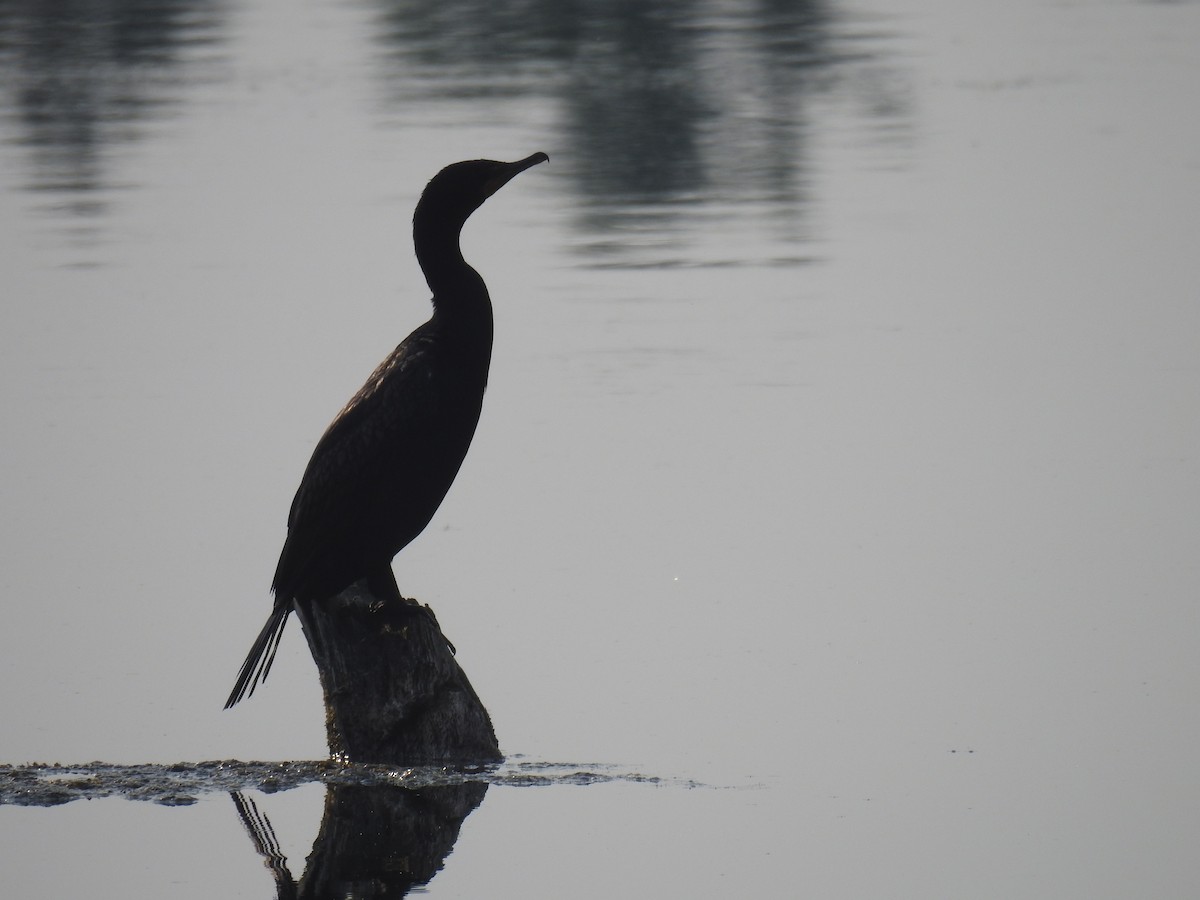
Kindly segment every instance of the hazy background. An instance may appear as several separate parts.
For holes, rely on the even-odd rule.
[[[1186,896],[1195,892],[1198,653],[1200,125],[1196,116],[1200,3],[1107,2],[451,2],[0,1],[0,579],[6,622],[0,633],[0,763],[315,758],[325,754],[320,688],[299,628],[289,628],[268,687],[230,713],[220,707],[271,602],[268,590],[293,492],[321,430],[382,357],[430,311],[409,236],[412,207],[429,176],[458,158],[552,157],[503,189],[467,225],[464,253],[486,278],[496,305],[496,350],[483,421],[460,477],[431,526],[395,562],[401,591],[432,605],[494,720],[505,752],[558,762],[602,763],[721,787],[692,790],[637,785],[490,791],[430,892],[444,896],[726,896]],[[272,888],[223,797],[183,811],[106,800],[46,811],[0,807],[4,881],[14,895],[51,896],[119,877],[128,896],[267,896]],[[266,805],[302,860],[320,814],[320,787],[272,797]]]

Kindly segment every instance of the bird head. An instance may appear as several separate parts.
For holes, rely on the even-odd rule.
[[[458,230],[466,220],[482,203],[516,175],[535,165],[550,160],[545,153],[539,152],[517,162],[503,162],[491,160],[470,160],[452,164],[441,170],[427,185],[417,206],[414,216],[414,222],[426,221]]]

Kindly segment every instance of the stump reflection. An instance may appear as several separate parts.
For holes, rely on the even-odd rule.
[[[465,817],[481,803],[487,791],[486,783],[465,784],[415,789],[392,786],[329,785],[322,824],[301,880],[295,881],[275,839],[273,828],[251,799],[237,792],[232,795],[242,821],[273,875],[279,900],[347,900],[404,895],[413,888],[429,883],[452,850]]]

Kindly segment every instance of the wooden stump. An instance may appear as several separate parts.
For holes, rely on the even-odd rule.
[[[490,717],[455,658],[451,644],[443,635],[431,608],[401,597],[394,584],[380,585],[363,579],[323,603],[301,605],[297,612],[319,673],[325,700],[328,744],[332,756],[356,762],[407,765],[490,762],[502,759]]]

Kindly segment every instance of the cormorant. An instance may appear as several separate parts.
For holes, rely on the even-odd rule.
[[[298,604],[321,602],[364,577],[375,592],[400,599],[391,568],[392,558],[424,529],[443,500],[463,461],[478,422],[489,369],[493,332],[492,306],[483,278],[461,257],[460,232],[469,215],[515,175],[549,158],[541,151],[514,163],[474,159],[445,167],[427,184],[414,212],[413,231],[416,256],[432,292],[433,315],[390,354],[331,423],[314,450],[292,504],[288,520],[288,532],[273,581],[274,607],[242,666],[225,708],[250,695],[270,670],[288,616]]]

